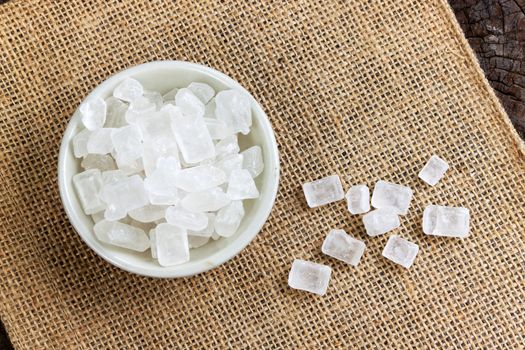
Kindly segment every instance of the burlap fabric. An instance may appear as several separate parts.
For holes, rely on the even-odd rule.
[[[217,1],[11,1],[0,7],[0,111],[1,159],[0,316],[16,349],[88,348],[143,349],[192,348],[302,348],[321,349],[344,348],[382,349],[389,348],[521,348],[525,342],[525,171],[524,148],[483,77],[449,9],[443,0],[250,2]],[[249,247],[233,260],[214,270],[189,279],[158,280],[136,276],[114,268],[95,255],[74,232],[61,207],[56,180],[56,162],[61,135],[78,102],[107,76],[133,64],[162,59],[187,60],[206,64],[227,73],[249,89],[264,107],[274,126],[281,153],[282,178],[278,198],[268,223]],[[359,217],[347,214],[344,202],[308,210],[302,193],[301,183],[334,173],[341,175],[345,186],[384,179],[410,185],[416,192],[409,212],[397,233],[419,244],[422,248],[413,268],[405,271],[380,257],[388,235],[371,239],[366,237]],[[467,206],[472,214],[471,236],[465,240],[431,238],[421,233],[421,214],[427,203]],[[334,271],[327,296],[321,297],[295,291],[285,285],[292,259],[302,258],[332,265]],[[328,230],[337,226],[366,241],[367,250],[358,269],[322,256],[319,248]],[[417,172],[433,152],[450,161],[451,169],[437,186],[429,187],[417,179]]]

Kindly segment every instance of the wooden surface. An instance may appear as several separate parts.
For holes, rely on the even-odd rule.
[[[521,137],[525,139],[525,0],[450,0],[451,5],[462,28],[470,44],[476,53],[481,66],[484,70],[488,79],[495,90]],[[0,322],[0,350],[12,349],[7,338],[4,328]],[[6,1],[0,0],[0,5]]]

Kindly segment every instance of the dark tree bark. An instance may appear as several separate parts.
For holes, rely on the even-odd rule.
[[[481,66],[521,137],[525,139],[525,0],[448,0],[454,10],[457,18],[471,46],[476,53]]]

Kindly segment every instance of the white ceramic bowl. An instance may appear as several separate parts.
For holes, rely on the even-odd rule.
[[[257,199],[244,201],[246,214],[236,234],[231,237],[212,241],[202,247],[190,250],[190,262],[171,267],[162,267],[151,257],[149,249],[142,254],[104,244],[96,239],[92,230],[94,223],[91,218],[83,213],[72,183],[72,176],[82,171],[79,159],[74,158],[71,139],[83,128],[78,113],[74,114],[63,136],[60,149],[58,164],[58,180],[61,198],[66,212],[75,229],[90,248],[108,262],[127,271],[147,276],[169,278],[194,275],[218,266],[233,257],[246,247],[260,230],[267,219],[274,203],[279,181],[279,161],[277,145],[270,122],[262,108],[242,86],[226,75],[206,66],[182,61],[159,61],[142,64],[122,71],[112,76],[95,88],[88,96],[100,96],[104,98],[109,97],[117,84],[127,77],[133,77],[142,83],[145,88],[163,93],[175,87],[183,87],[194,81],[204,82],[210,85],[217,91],[232,88],[242,90],[251,96],[253,100],[253,122],[252,131],[246,136],[240,135],[239,142],[242,150],[253,145],[261,145],[265,166],[263,173],[255,179],[261,196]]]

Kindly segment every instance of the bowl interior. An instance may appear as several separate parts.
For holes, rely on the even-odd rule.
[[[244,200],[245,215],[239,228],[235,235],[210,242],[202,247],[190,250],[190,261],[181,265],[170,267],[162,267],[152,258],[149,250],[143,253],[138,253],[100,243],[95,237],[92,230],[94,223],[90,216],[85,215],[77,198],[72,182],[72,176],[82,171],[79,159],[74,158],[71,142],[73,136],[83,128],[78,113],[73,116],[63,136],[59,159],[59,183],[62,200],[67,213],[73,225],[86,243],[106,260],[115,265],[131,272],[154,277],[174,277],[192,275],[219,265],[235,255],[245,247],[259,231],[266,220],[273,205],[278,185],[279,167],[277,148],[272,129],[267,117],[258,103],[253,99],[253,124],[251,132],[247,135],[238,135],[241,151],[253,145],[261,145],[265,166],[264,171],[255,180],[261,196],[257,200]],[[146,89],[158,91],[164,93],[175,87],[184,87],[195,81],[209,84],[217,91],[234,88],[248,92],[232,79],[219,72],[207,67],[186,62],[170,61],[162,61],[143,64],[118,73],[105,81],[92,91],[91,96],[109,97],[117,84],[127,77],[133,77],[142,83]]]

